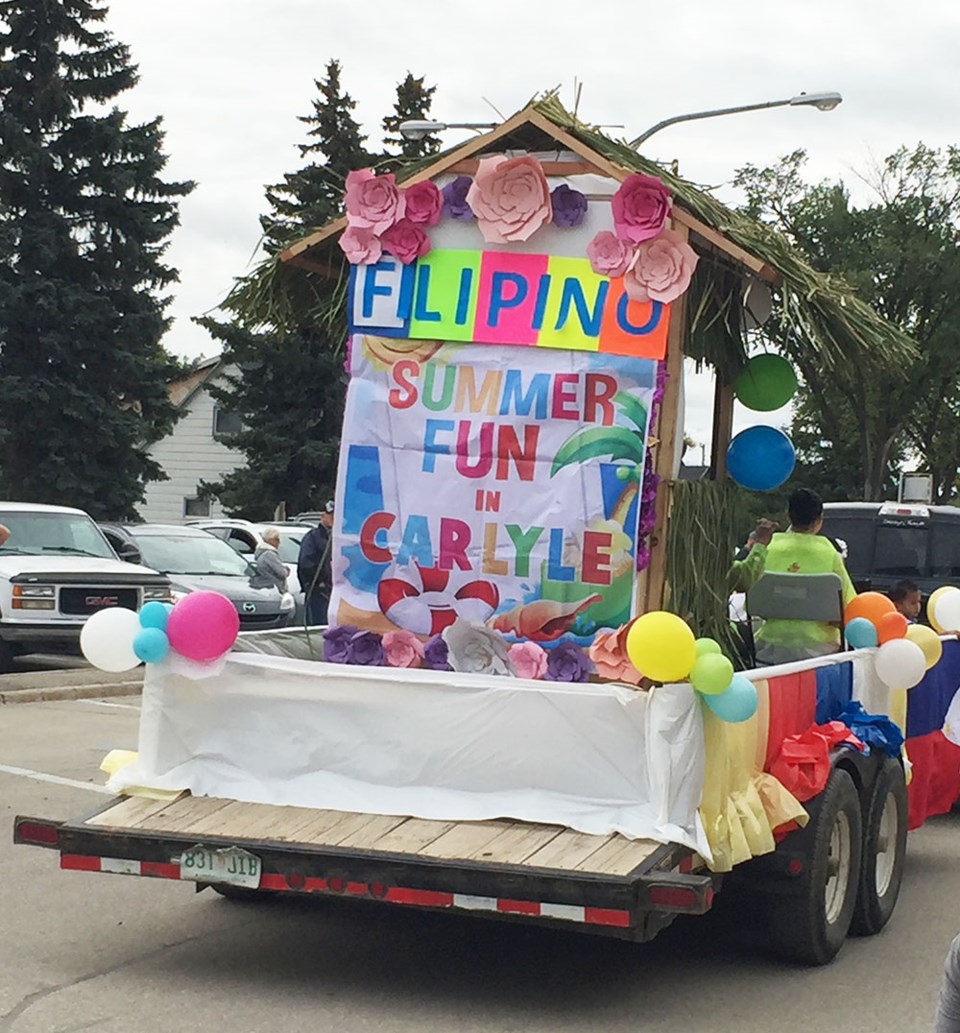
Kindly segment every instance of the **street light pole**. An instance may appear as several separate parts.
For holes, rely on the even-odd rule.
[[[834,91],[829,93],[811,94],[802,93],[791,98],[678,115],[661,121],[630,142],[629,146],[636,148],[660,130],[676,123],[783,106],[811,106],[823,111],[831,111],[842,102],[842,96]]]

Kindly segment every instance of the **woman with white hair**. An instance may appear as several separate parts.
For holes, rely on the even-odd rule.
[[[254,561],[257,571],[250,581],[252,587],[257,588],[276,587],[281,593],[286,592],[288,569],[278,555],[278,547],[280,543],[280,533],[276,527],[267,527],[262,534],[262,544],[257,547],[254,556]]]

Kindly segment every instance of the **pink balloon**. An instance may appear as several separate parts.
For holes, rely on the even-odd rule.
[[[170,614],[166,630],[171,647],[185,657],[202,662],[214,660],[229,650],[236,640],[239,629],[239,615],[233,603],[220,593],[209,591],[198,591],[189,594],[175,604]]]

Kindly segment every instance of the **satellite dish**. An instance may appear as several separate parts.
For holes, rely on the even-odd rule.
[[[747,330],[756,330],[769,319],[772,309],[772,298],[768,285],[755,277],[746,277],[742,299],[744,320],[744,325]]]

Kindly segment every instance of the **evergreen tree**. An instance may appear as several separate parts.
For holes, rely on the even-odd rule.
[[[409,70],[404,80],[398,84],[394,112],[382,119],[382,127],[387,135],[384,139],[385,146],[389,148],[399,148],[399,156],[402,161],[411,161],[437,153],[440,148],[440,140],[438,136],[430,134],[418,139],[406,139],[400,133],[399,127],[404,121],[425,119],[430,111],[436,86],[425,87],[425,77],[415,78]]]
[[[228,512],[267,520],[281,501],[289,514],[316,508],[334,492],[346,379],[343,369],[346,326],[331,333],[319,326],[303,326],[290,333],[254,332],[239,323],[199,320],[219,343],[224,361],[238,372],[210,390],[219,403],[242,416],[245,429],[229,442],[245,454],[247,465],[226,475],[221,481],[203,486],[205,493],[218,497]],[[318,92],[309,115],[299,120],[309,126],[309,143],[299,146],[300,155],[314,160],[265,190],[270,212],[261,217],[266,251],[271,254],[341,213],[346,174],[353,169],[368,166],[382,167],[391,156],[369,153],[364,146],[365,137],[353,114],[355,102],[341,86],[339,61],[329,61],[324,79],[316,82]],[[396,119],[425,117],[433,91],[410,76],[397,86]],[[316,290],[331,292],[339,285],[316,276]],[[423,108],[415,107],[415,96],[422,97]]]
[[[160,120],[129,126],[124,111],[104,106],[138,81],[128,49],[100,27],[107,10],[96,0],[5,0],[0,3],[0,493],[3,497],[82,506],[99,518],[133,517],[146,482],[164,475],[147,452],[149,445],[171,429],[176,414],[167,397],[166,380],[178,365],[159,344],[169,322],[164,313],[169,300],[158,293],[175,281],[177,272],[162,262],[167,240],[178,221],[178,200],[191,191],[193,183],[169,183],[160,178],[166,162]]]

